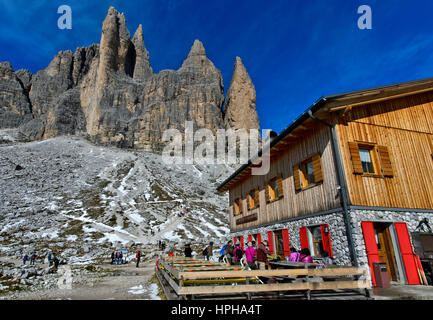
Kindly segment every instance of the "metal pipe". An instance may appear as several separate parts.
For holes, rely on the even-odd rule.
[[[339,153],[337,149],[337,140],[335,130],[335,126],[314,116],[310,110],[308,110],[309,117],[315,121],[320,123],[329,127],[331,132],[331,145],[333,153],[334,159],[334,163],[337,176],[337,182],[339,186],[339,190],[341,203],[343,210],[343,214],[349,246],[350,257],[356,267],[358,263],[354,245],[353,240],[352,230],[350,224],[349,210],[348,207],[349,202],[347,194],[347,189],[340,159]]]

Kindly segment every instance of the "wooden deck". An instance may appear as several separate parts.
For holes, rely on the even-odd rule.
[[[350,267],[326,268],[322,269],[300,266],[292,266],[292,268],[265,270],[245,270],[238,266],[231,266],[227,264],[210,262],[198,259],[189,259],[177,257],[162,257],[157,260],[156,266],[158,277],[168,299],[185,299],[204,298],[219,299],[230,298],[247,299],[268,297],[277,298],[289,298],[297,295],[301,298],[311,299],[312,293],[319,294],[328,293],[333,297],[356,293],[368,297],[371,286],[369,269],[365,267],[358,268]]]

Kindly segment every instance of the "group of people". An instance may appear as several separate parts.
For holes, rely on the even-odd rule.
[[[113,251],[111,255],[111,264],[124,264],[125,262],[123,258],[123,253],[120,251]]]
[[[166,247],[166,245],[163,241],[159,240],[158,242],[159,248],[159,250],[163,250],[164,251]]]
[[[34,253],[30,255],[30,258],[26,253],[23,257],[23,264],[25,265],[27,261],[31,261],[29,263],[30,265],[34,265],[37,257],[38,256]]]
[[[231,264],[237,265],[241,264],[241,260],[245,257],[245,260],[248,266],[251,270],[259,269],[264,270],[269,267],[268,257],[271,253],[268,247],[268,241],[266,240],[262,241],[257,248],[255,240],[248,242],[247,247],[244,251],[239,242],[234,247],[231,239],[220,251],[220,260],[226,259],[227,262]],[[287,258],[288,261],[307,263],[314,263],[309,249],[305,248],[299,251],[292,247],[290,249],[290,254]],[[321,263],[322,265],[333,264],[333,260],[332,259],[327,251],[323,251],[322,255],[323,257]]]
[[[66,262],[63,258],[63,260],[61,260],[57,257],[56,257],[52,251],[49,251],[46,256],[50,267],[54,265],[55,267],[56,268],[57,268],[59,264],[66,264]],[[30,255],[30,256],[26,254],[23,257],[23,262],[24,266],[28,260],[30,265],[35,265],[36,260],[38,256],[34,253]]]

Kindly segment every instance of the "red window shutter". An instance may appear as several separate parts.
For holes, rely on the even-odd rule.
[[[290,256],[290,245],[288,229],[283,229],[282,232],[283,241],[283,245],[284,255],[285,257]]]
[[[308,238],[307,229],[306,227],[302,227],[301,229],[300,227],[300,233],[301,249],[308,248],[309,248]]]
[[[329,225],[327,224],[325,224],[320,226],[321,230],[323,249],[323,250],[327,251],[329,255],[329,257],[333,258],[333,257],[330,234],[329,230]],[[327,228],[328,229],[328,233],[325,233],[325,228]]]
[[[366,249],[367,253],[368,261],[371,271],[371,275],[372,281],[373,286],[376,286],[375,275],[374,277],[373,267],[373,263],[376,262],[380,262],[380,260],[374,231],[373,222],[369,222],[363,221],[361,224],[363,232]]]
[[[270,231],[266,234],[268,234],[269,252],[270,250],[271,254],[274,254],[273,232],[271,231]]]
[[[248,235],[248,242],[251,242],[252,240],[252,236],[250,235]]]
[[[237,241],[237,237],[234,237],[233,240],[233,245],[235,245]]]
[[[406,274],[408,284],[413,285],[420,284],[419,279],[415,258],[412,247],[406,223],[394,223],[396,231],[401,254]]]
[[[256,242],[257,246],[261,243],[261,234],[259,234],[261,233],[257,234],[257,240],[256,238],[257,242],[257,244]]]
[[[244,250],[244,237],[242,236],[240,236],[240,245],[243,250]]]

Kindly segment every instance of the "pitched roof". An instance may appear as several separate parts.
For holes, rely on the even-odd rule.
[[[331,95],[323,96],[316,101],[279,134],[271,140],[270,147],[270,151],[279,142],[310,117],[309,112],[319,118],[325,114],[343,109],[391,99],[423,92],[433,91],[433,78],[416,80],[389,85],[354,91]],[[251,166],[254,159],[257,158],[252,158],[245,164],[240,167],[223,182],[216,189],[221,192],[226,191],[227,184],[247,168]],[[263,149],[260,149],[258,156],[261,157]]]

